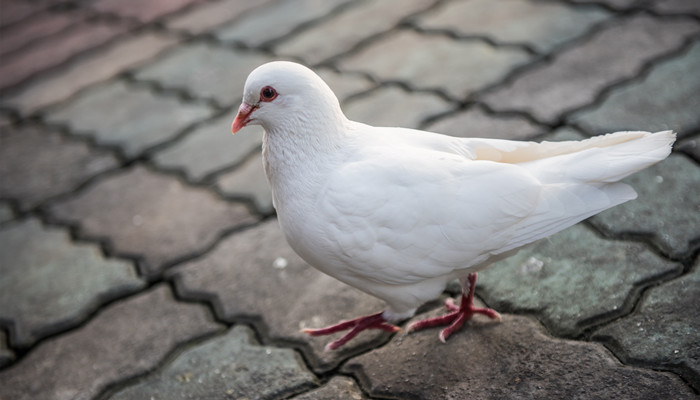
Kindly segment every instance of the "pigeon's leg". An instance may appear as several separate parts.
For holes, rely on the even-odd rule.
[[[305,329],[301,331],[307,333],[313,336],[327,335],[349,329],[351,330],[340,338],[328,344],[325,348],[327,350],[333,350],[343,345],[356,336],[362,331],[366,329],[380,329],[392,333],[397,332],[401,329],[396,326],[389,324],[383,316],[383,311],[372,315],[360,317],[347,321],[343,321],[337,324],[318,329]]]
[[[440,332],[439,338],[444,343],[449,336],[460,329],[464,323],[470,319],[475,314],[483,314],[493,319],[501,320],[500,314],[494,310],[486,308],[478,308],[474,306],[473,299],[477,278],[477,273],[470,273],[467,278],[468,288],[463,287],[463,292],[461,298],[461,303],[458,308],[450,297],[444,305],[451,311],[447,314],[439,317],[430,318],[414,322],[407,328],[408,332],[436,326],[450,325]]]

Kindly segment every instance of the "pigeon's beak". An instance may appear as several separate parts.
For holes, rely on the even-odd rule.
[[[239,108],[238,113],[235,118],[232,124],[232,133],[234,134],[236,133],[250,122],[250,116],[256,108],[255,106],[243,102]]]

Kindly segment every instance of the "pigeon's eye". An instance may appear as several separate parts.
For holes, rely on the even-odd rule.
[[[270,86],[265,86],[267,87],[262,88],[260,94],[260,100],[263,101],[268,102],[274,100],[277,96],[278,94],[275,89]]]

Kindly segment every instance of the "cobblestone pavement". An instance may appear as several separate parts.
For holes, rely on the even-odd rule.
[[[522,399],[692,399],[700,391],[700,0],[151,0],[0,0],[0,399]],[[279,231],[261,166],[262,131],[253,126],[234,136],[229,132],[247,74],[259,64],[277,59],[292,59],[314,67],[338,94],[349,117],[373,124],[415,127],[456,135],[531,140],[565,140],[625,129],[676,130],[680,139],[668,160],[627,179],[639,192],[639,199],[605,212],[526,249],[479,275],[478,299],[504,314],[501,325],[479,316],[443,345],[433,329],[410,334],[364,333],[338,352],[323,352],[327,338],[309,338],[299,331],[379,310],[383,304],[310,268],[289,249]],[[439,299],[418,310],[422,317],[443,312]]]

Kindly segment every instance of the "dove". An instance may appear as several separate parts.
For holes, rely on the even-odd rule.
[[[291,248],[312,267],[387,303],[385,310],[323,328],[303,330],[314,337],[348,331],[325,347],[329,350],[339,348],[367,328],[398,332],[398,323],[413,316],[419,306],[440,296],[448,283],[458,278],[463,288],[459,306],[449,299],[445,302],[448,314],[417,321],[407,326],[409,331],[444,325],[438,337],[443,342],[476,313],[500,321],[499,312],[474,306],[473,299],[478,272],[518,251],[522,247],[553,234],[602,211],[636,198],[637,194],[630,186],[618,181],[667,157],[676,138],[672,130],[654,133],[637,131],[617,132],[578,141],[550,142],[526,142],[494,139],[464,138],[398,127],[377,127],[349,120],[342,111],[338,99],[326,83],[310,69],[294,62],[276,61],[261,65],[252,71],[245,82],[243,100],[231,127],[234,134],[247,125],[263,126],[263,166],[270,185],[279,224]]]

